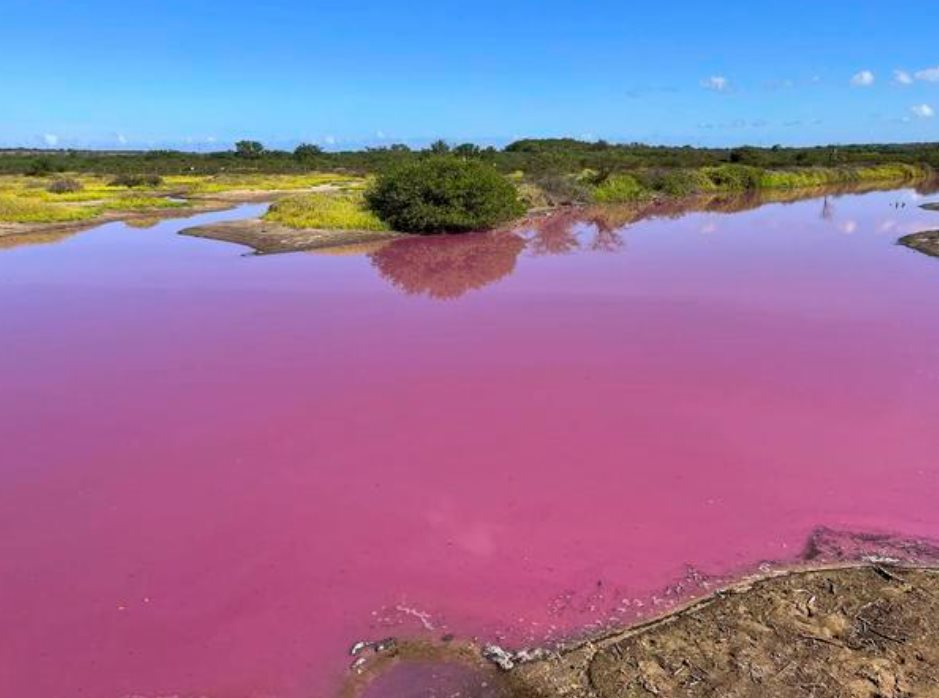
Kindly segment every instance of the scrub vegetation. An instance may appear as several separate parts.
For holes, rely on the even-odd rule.
[[[452,146],[440,140],[421,151],[402,144],[353,151],[326,152],[314,145],[302,144],[292,152],[266,149],[261,143],[241,141],[236,149],[207,153],[160,150],[150,151],[97,151],[14,149],[0,150],[0,173],[46,175],[58,172],[94,173],[112,175],[123,174],[196,175],[334,172],[366,174],[378,172],[393,164],[421,158],[429,154],[452,154],[458,157],[489,162],[504,174],[523,172],[528,177],[582,172],[587,169],[609,174],[644,170],[711,167],[732,164],[768,169],[863,167],[897,163],[928,166],[939,170],[939,143],[841,145],[837,146],[705,148],[656,146],[638,143],[622,144],[561,138],[518,140],[500,149],[468,143]]]
[[[145,185],[136,186],[130,191],[127,186],[114,186],[109,178],[83,175],[47,179],[21,176],[0,177],[0,223],[63,223],[87,221],[109,212],[160,210],[184,208],[188,205],[185,201],[169,198],[164,190]]]
[[[593,183],[592,198],[599,203],[622,203],[660,197],[677,197],[718,192],[742,192],[760,190],[810,188],[879,182],[908,182],[928,178],[932,172],[922,165],[895,163],[882,165],[829,168],[817,167],[772,170],[743,165],[728,164],[690,169],[656,170],[641,170],[627,174],[611,174],[602,176],[592,172],[583,173],[580,177]]]
[[[351,175],[330,173],[263,174],[175,175],[160,176],[151,173],[108,175],[70,172],[51,175],[16,175],[0,176],[0,223],[50,224],[89,221],[107,213],[121,212],[162,211],[191,207],[193,202],[240,192],[284,192],[310,190],[322,187],[342,194],[360,190],[365,186],[366,178]],[[361,192],[356,204],[361,208]]]
[[[256,141],[240,141],[234,150],[214,153],[50,150],[0,150],[0,223],[53,223],[89,220],[110,212],[159,210],[192,206],[194,201],[237,200],[269,193],[275,198],[294,192],[298,195],[277,201],[265,219],[294,228],[382,230],[387,229],[418,233],[471,230],[495,226],[531,210],[571,204],[618,204],[717,194],[872,184],[898,185],[930,178],[939,166],[939,144],[874,145],[802,148],[754,148],[714,149],[580,141],[572,139],[524,139],[500,149],[467,144],[452,146],[440,140],[420,151],[402,144],[348,152],[325,152],[315,145],[303,144],[293,152],[269,150]]]
[[[515,186],[492,166],[483,162],[446,155],[441,155],[398,165],[379,175],[365,194],[366,205],[395,230],[418,233],[459,232],[489,228],[522,215],[526,208],[520,201]]]

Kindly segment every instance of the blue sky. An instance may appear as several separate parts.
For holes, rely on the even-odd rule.
[[[420,144],[434,138],[501,144],[521,136],[570,136],[625,141],[704,145],[939,140],[939,6],[930,1],[830,0],[775,2],[661,2],[521,0],[437,0],[329,2],[289,0],[217,1],[3,0],[0,26],[0,145],[226,148],[238,137],[256,138],[271,146],[291,147],[301,140],[338,148],[396,142]]]

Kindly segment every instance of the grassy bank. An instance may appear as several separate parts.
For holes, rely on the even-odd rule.
[[[53,175],[33,176],[0,176],[0,223],[63,223],[88,221],[109,213],[152,211],[157,214],[168,209],[183,209],[191,206],[191,199],[207,199],[245,192],[284,192],[308,190],[320,187],[350,192],[362,188],[365,178],[333,173],[269,174],[176,175],[142,178],[145,183],[132,186],[121,185],[116,177],[73,173]]]
[[[572,184],[583,188],[583,195],[598,203],[624,203],[660,197],[679,197],[718,192],[740,192],[779,189],[793,189],[881,182],[901,184],[926,179],[932,172],[926,166],[898,163],[864,167],[804,168],[785,170],[771,170],[742,165],[724,165],[694,169],[646,170],[629,173],[602,175],[590,171],[580,174]]]
[[[292,196],[275,202],[264,216],[264,220],[281,224],[292,228],[307,229],[351,230],[385,231],[389,229],[377,216],[366,208],[360,191],[351,192],[317,192]]]
[[[186,207],[186,202],[168,198],[163,190],[151,187],[137,189],[110,185],[105,178],[83,175],[63,178],[0,177],[0,223],[53,223],[76,222],[90,220],[108,212],[160,210]],[[56,185],[68,181],[68,190],[56,193]]]
[[[224,173],[216,175],[189,174],[147,178],[144,185],[129,187],[115,184],[115,177],[74,173],[38,176],[0,175],[0,223],[44,224],[79,223],[119,212],[152,212],[157,216],[168,209],[185,209],[198,201],[237,197],[246,193],[296,193],[276,201],[264,219],[294,228],[381,231],[389,228],[366,207],[362,193],[370,179],[346,173],[308,172],[284,174],[268,173]],[[546,208],[563,203],[592,204],[630,204],[654,201],[680,200],[686,197],[754,192],[779,192],[828,187],[897,186],[926,179],[933,171],[924,165],[898,163],[853,167],[811,167],[787,169],[768,169],[730,163],[696,168],[648,169],[606,174],[588,168],[576,174],[537,175],[519,170],[508,175],[528,209]]]

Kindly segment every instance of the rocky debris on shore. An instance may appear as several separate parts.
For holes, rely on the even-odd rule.
[[[349,651],[350,655],[354,658],[350,666],[351,670],[357,673],[361,673],[364,669],[370,658],[383,653],[393,652],[397,649],[398,643],[395,637],[389,637],[384,639],[376,641],[369,641],[361,640],[353,644]]]
[[[482,649],[482,656],[486,659],[494,664],[503,671],[509,671],[522,664],[548,659],[552,653],[548,650],[542,648],[526,649],[515,651],[507,650],[498,645],[492,644],[487,644]]]

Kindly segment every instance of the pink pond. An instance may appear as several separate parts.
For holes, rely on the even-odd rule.
[[[621,229],[562,221],[512,235],[405,241],[361,255],[246,255],[244,248],[174,234],[193,222],[256,215],[258,206],[138,230],[114,223],[60,241],[0,249],[0,695],[36,698],[313,698],[334,696],[347,674],[354,640],[452,634],[516,644],[548,641],[654,611],[675,582],[751,570],[763,560],[795,560],[816,528],[939,538],[939,261],[893,244],[905,232],[939,226],[939,214],[920,210],[915,192],[899,191],[639,222]]]

